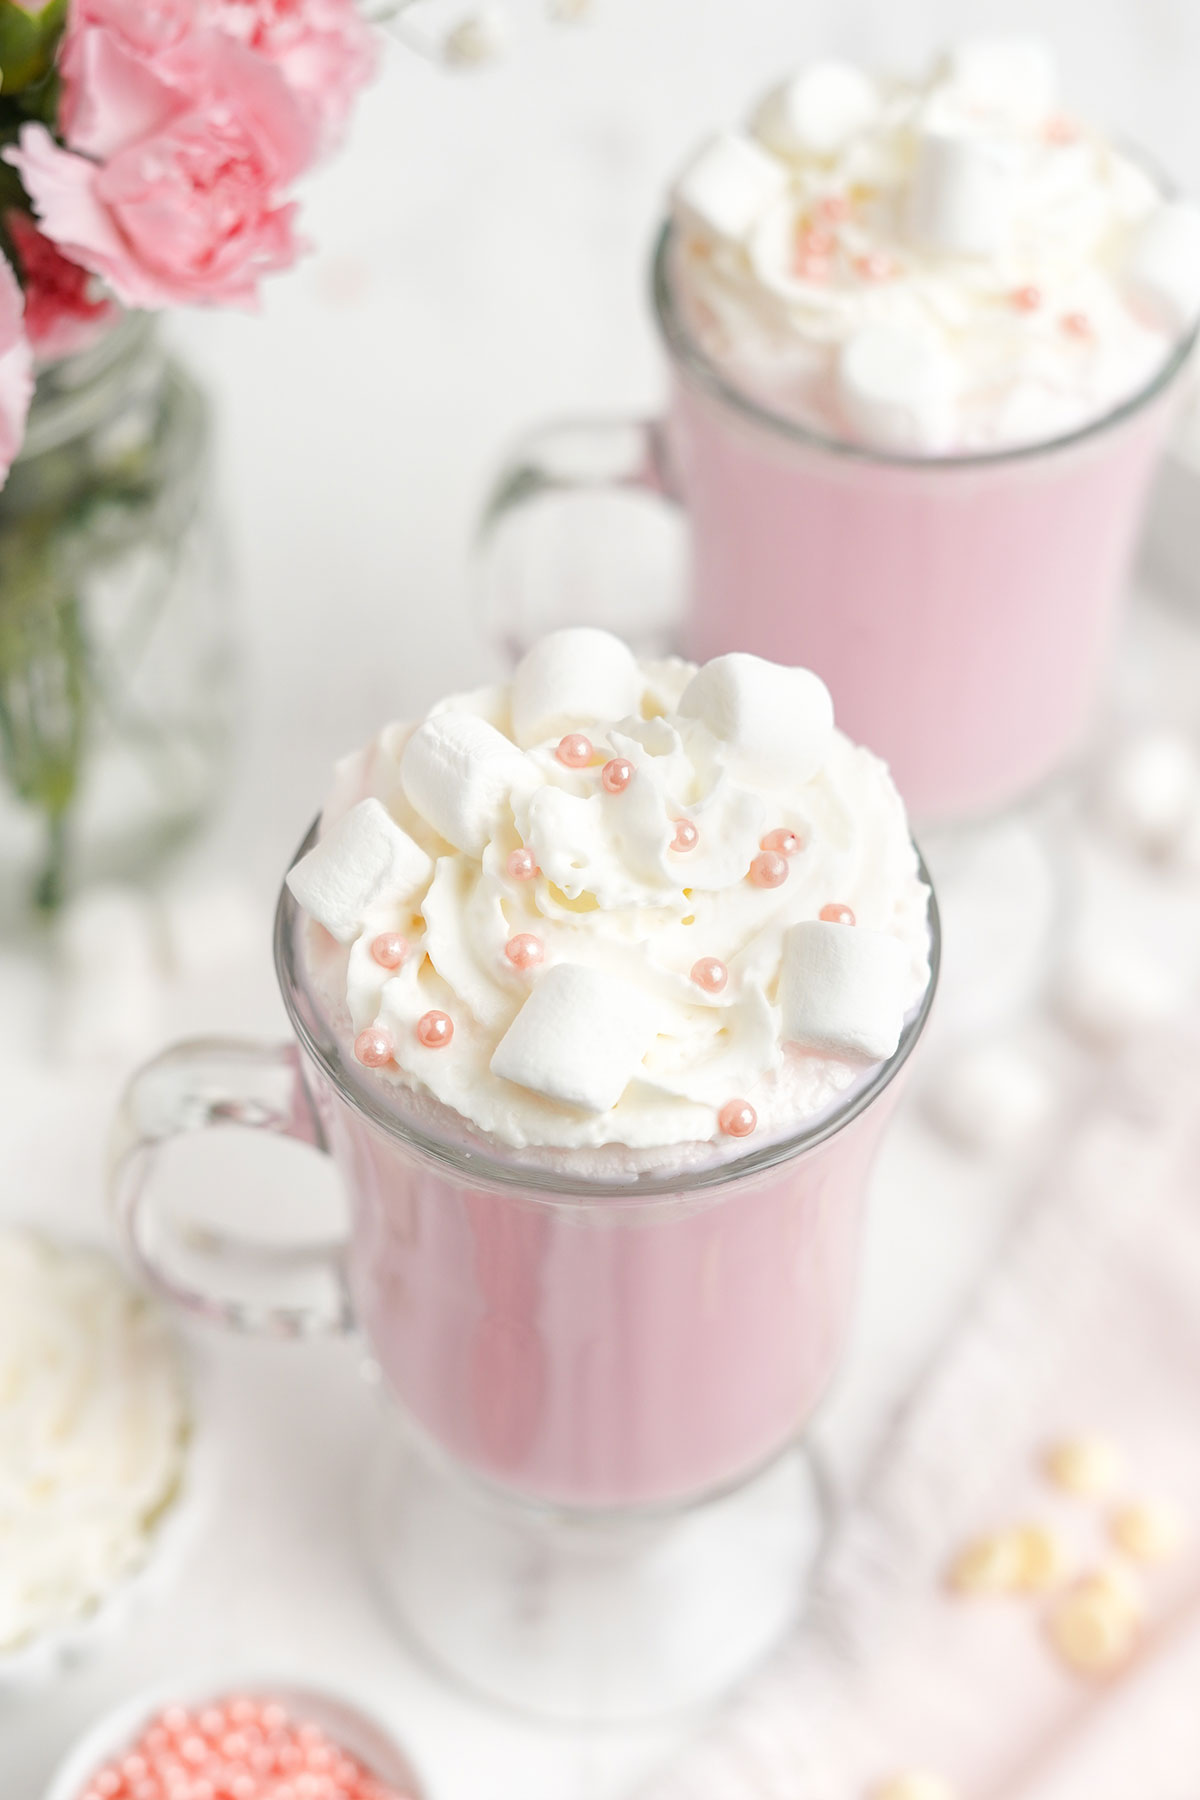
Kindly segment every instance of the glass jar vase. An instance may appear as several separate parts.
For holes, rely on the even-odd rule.
[[[40,370],[24,445],[0,497],[0,915],[9,923],[29,910],[52,913],[72,891],[91,881],[143,879],[200,821],[216,797],[226,764],[231,722],[231,644],[224,556],[211,501],[208,406],[194,382],[165,351],[153,319],[129,313],[88,348]]]

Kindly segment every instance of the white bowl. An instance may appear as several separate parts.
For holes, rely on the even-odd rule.
[[[379,1779],[394,1787],[400,1795],[419,1800],[422,1792],[409,1761],[380,1722],[344,1696],[314,1687],[303,1677],[266,1677],[254,1673],[145,1691],[105,1716],[77,1742],[51,1779],[43,1800],[79,1800],[93,1774],[127,1748],[165,1707],[177,1703],[193,1708],[218,1703],[229,1695],[245,1693],[277,1700],[300,1718],[315,1723],[341,1746],[354,1755]]]

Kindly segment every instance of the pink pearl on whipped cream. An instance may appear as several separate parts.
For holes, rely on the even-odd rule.
[[[1091,322],[1087,315],[1081,312],[1071,312],[1063,316],[1061,322],[1062,329],[1069,335],[1081,340],[1086,340],[1092,338],[1093,330]]]
[[[712,994],[721,992],[728,983],[728,971],[726,965],[715,957],[705,957],[698,960],[693,966],[690,973],[691,979],[697,986]]]
[[[754,1107],[745,1099],[734,1099],[725,1103],[719,1112],[718,1120],[721,1132],[725,1135],[737,1138],[746,1137],[753,1133],[757,1125],[757,1114]]]
[[[677,853],[685,853],[695,848],[699,840],[699,831],[695,824],[687,819],[681,818],[673,821],[674,830],[670,848]]]
[[[819,915],[821,921],[848,926],[853,926],[856,922],[856,917],[854,912],[849,906],[842,903],[829,903],[821,907]]]
[[[544,948],[542,942],[536,935],[529,933],[519,933],[510,938],[505,947],[506,958],[516,969],[524,971],[541,963],[544,958]]]
[[[394,1041],[387,1031],[377,1026],[369,1026],[359,1033],[355,1040],[354,1049],[357,1059],[367,1067],[376,1068],[386,1067],[394,1058]]]
[[[588,767],[593,759],[594,751],[591,741],[581,733],[567,733],[558,743],[555,753],[556,758],[563,766],[573,769],[580,769]]]
[[[895,260],[884,251],[874,251],[857,256],[854,260],[854,269],[861,279],[871,282],[884,281],[893,278],[898,270]]]
[[[760,843],[761,850],[788,857],[796,855],[803,847],[803,838],[796,832],[787,828],[776,828],[765,834]]]
[[[843,222],[850,217],[853,209],[850,197],[843,193],[827,195],[820,202],[818,208],[821,217],[833,223]]]
[[[454,1023],[448,1014],[435,1008],[423,1014],[417,1022],[415,1029],[418,1040],[425,1048],[436,1049],[448,1046],[454,1035]]]
[[[407,941],[402,935],[394,933],[384,933],[375,937],[371,945],[371,954],[374,961],[380,966],[390,970],[398,968],[404,961],[408,953],[409,946]]]
[[[749,879],[753,885],[767,889],[778,887],[787,880],[789,870],[786,856],[776,851],[764,850],[752,860],[748,873]]]
[[[511,878],[518,881],[526,881],[534,878],[539,871],[535,855],[529,848],[521,847],[510,852],[506,861],[506,869]]]
[[[1027,284],[1014,289],[1009,297],[1010,303],[1015,310],[1023,312],[1032,312],[1038,310],[1042,304],[1042,294],[1039,288],[1031,284]]]
[[[614,758],[605,764],[601,772],[601,782],[606,791],[614,795],[622,793],[629,785],[635,772],[634,766],[629,760],[622,758]]]

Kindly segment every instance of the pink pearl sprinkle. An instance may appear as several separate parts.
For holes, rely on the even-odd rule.
[[[777,828],[768,832],[761,840],[760,848],[765,852],[771,852],[787,857],[795,856],[803,847],[803,840],[799,834],[787,828]]]
[[[586,768],[591,762],[594,753],[591,741],[585,736],[579,733],[569,733],[560,740],[555,752],[557,759],[566,767],[574,769]]]
[[[1033,312],[1040,308],[1042,301],[1042,295],[1040,289],[1030,284],[1016,288],[1010,295],[1010,302],[1014,309],[1024,312]]]
[[[753,1106],[745,1100],[737,1099],[727,1102],[721,1109],[719,1115],[719,1125],[723,1134],[737,1138],[746,1137],[755,1130],[757,1123],[757,1115]]]
[[[691,979],[698,986],[711,993],[719,993],[726,987],[729,972],[723,962],[713,957],[706,957],[698,960],[691,969]]]
[[[774,888],[783,884],[787,879],[789,870],[786,856],[774,851],[763,851],[752,860],[748,872],[750,881],[755,885],[764,888]]]
[[[798,239],[798,248],[802,256],[826,257],[832,253],[836,247],[836,240],[830,232],[818,228],[810,227],[802,231]]]
[[[852,927],[856,922],[855,913],[849,906],[841,903],[828,903],[821,908],[819,918],[823,921]]]
[[[634,765],[625,758],[614,758],[605,764],[601,772],[601,780],[604,787],[611,794],[620,794],[629,786],[634,774]]]
[[[423,1014],[416,1024],[416,1034],[421,1044],[428,1048],[435,1049],[445,1047],[450,1043],[454,1033],[454,1024],[450,1016],[439,1010],[434,1009]]]
[[[1081,312],[1073,312],[1064,315],[1061,321],[1062,328],[1067,334],[1080,339],[1089,339],[1092,335],[1092,327],[1091,322],[1087,315]]]
[[[366,1067],[383,1068],[392,1061],[394,1054],[394,1043],[389,1033],[380,1027],[370,1026],[359,1033],[354,1044],[355,1055]],[[186,1746],[181,1746],[181,1753],[187,1761],[192,1759],[187,1754]]]
[[[816,254],[802,254],[797,259],[794,272],[798,278],[820,284],[828,280],[831,266],[827,257]]]
[[[510,939],[505,946],[505,955],[516,969],[525,970],[543,962],[544,950],[541,940],[535,935],[528,933],[519,933]]]
[[[822,217],[831,222],[841,222],[849,218],[852,208],[850,197],[842,193],[825,196],[820,203],[818,209]]]
[[[699,830],[692,821],[680,818],[673,821],[674,831],[670,846],[674,852],[685,853],[695,848],[699,840]]]
[[[506,864],[508,874],[513,880],[526,881],[535,877],[539,871],[534,853],[528,848],[523,847],[515,849],[509,854]]]
[[[398,968],[403,962],[408,953],[409,945],[404,937],[395,933],[384,933],[375,937],[371,945],[371,955],[377,964],[388,969]]]
[[[1057,145],[1064,145],[1074,143],[1079,135],[1079,129],[1073,120],[1061,115],[1056,115],[1047,122],[1043,129],[1045,141]]]

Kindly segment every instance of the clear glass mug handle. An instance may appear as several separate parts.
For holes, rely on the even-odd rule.
[[[662,419],[552,421],[520,439],[494,480],[482,513],[476,539],[482,609],[490,636],[514,659],[545,631],[568,624],[608,624],[644,653],[662,653],[673,648],[682,596],[673,574],[665,575],[661,540],[644,537],[635,560],[622,571],[614,561],[613,529],[607,518],[598,521],[599,533],[589,540],[574,516],[562,538],[510,546],[505,527],[546,499],[620,495],[648,498],[675,510],[681,500]],[[598,560],[612,566],[597,574]],[[539,598],[542,585],[550,598]]]
[[[301,1073],[295,1045],[263,1045],[233,1040],[197,1040],[174,1046],[137,1071],[122,1097],[111,1144],[110,1191],[120,1232],[129,1256],[155,1289],[181,1309],[239,1331],[288,1337],[341,1333],[353,1328],[353,1318],[344,1276],[344,1245],[339,1242],[278,1246],[235,1237],[192,1224],[185,1227],[171,1217],[158,1164],[166,1145],[176,1138],[212,1128],[235,1126],[269,1132],[326,1152],[324,1136]],[[229,1283],[238,1277],[270,1290],[270,1298],[249,1300],[230,1292]]]

